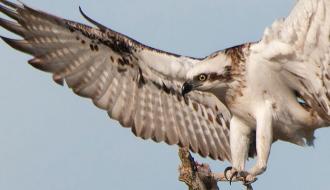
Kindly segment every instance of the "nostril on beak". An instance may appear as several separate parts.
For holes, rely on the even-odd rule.
[[[182,87],[181,92],[182,96],[184,96],[191,91],[192,91],[193,87],[193,85],[191,83],[187,82],[185,82]]]

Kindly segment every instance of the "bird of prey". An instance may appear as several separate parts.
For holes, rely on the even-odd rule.
[[[315,129],[328,126],[330,121],[330,0],[299,0],[288,17],[275,21],[273,25],[265,30],[264,35],[260,41],[241,45],[216,52],[204,58],[194,58],[166,52],[149,47],[131,38],[112,30],[93,20],[80,10],[83,16],[96,27],[93,27],[57,17],[21,4],[17,4],[4,0],[0,0],[0,12],[8,16],[8,19],[0,18],[0,26],[22,37],[22,39],[10,39],[5,37],[1,38],[12,47],[33,56],[29,64],[40,70],[52,73],[53,80],[60,85],[65,84],[80,96],[90,98],[97,107],[107,111],[111,118],[119,121],[122,126],[130,128],[135,135],[142,138],[186,147],[205,157],[209,156],[214,159],[231,161],[232,166],[226,169],[225,173],[229,180],[235,176],[243,177],[247,183],[255,181],[256,176],[265,172],[272,143],[278,140],[285,141],[299,145],[313,145]],[[257,156],[256,165],[249,170],[245,170],[245,163],[248,157]]]

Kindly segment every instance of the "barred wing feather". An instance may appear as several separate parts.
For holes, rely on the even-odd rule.
[[[135,135],[147,139],[152,139],[157,142],[164,141],[169,144],[177,144],[183,147],[189,147],[192,151],[215,159],[230,160],[229,137],[229,128],[228,123],[230,116],[228,109],[213,95],[200,92],[192,92],[185,98],[181,96],[180,90],[188,69],[200,61],[199,59],[176,55],[148,47],[130,38],[105,27],[83,14],[83,16],[93,23],[97,28],[92,27],[67,20],[33,9],[25,5],[19,5],[6,1],[1,1],[0,11],[12,19],[8,20],[0,18],[0,26],[22,37],[22,41],[1,37],[4,41],[14,48],[35,57],[28,62],[36,68],[53,74],[54,81],[62,85],[65,83],[78,95],[92,99],[96,106],[107,111],[110,117],[120,122],[122,126],[131,128]]]

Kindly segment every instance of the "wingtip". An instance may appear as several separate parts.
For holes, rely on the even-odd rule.
[[[57,84],[61,86],[64,86],[64,78],[63,80],[62,76],[54,74],[53,77],[53,81]]]
[[[15,8],[13,9],[9,7],[13,7],[14,6],[10,6],[4,2],[0,1],[0,12],[15,20],[18,20],[19,18],[19,17],[16,12],[15,9],[18,10],[17,9],[19,8]]]
[[[20,8],[20,6],[16,4],[6,0],[0,0],[0,3],[4,3],[3,4],[15,9]],[[18,0],[19,3],[23,5],[25,5],[20,1]]]
[[[25,36],[24,35],[26,31],[23,27],[15,23],[8,20],[4,19],[0,17],[0,26],[9,31],[21,36]]]
[[[0,36],[3,41],[13,48],[20,51],[24,52],[28,54],[33,55],[34,52],[35,54],[35,48],[31,46],[32,45],[28,42],[24,40],[14,39],[9,38],[2,36]]]
[[[8,44],[13,40],[13,39],[5,37],[1,35],[0,34],[0,38],[5,42]]]

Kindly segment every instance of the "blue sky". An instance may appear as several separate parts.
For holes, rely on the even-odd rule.
[[[117,190],[140,189],[148,190],[186,189],[184,185],[177,180],[178,174],[177,169],[179,162],[176,146],[168,146],[138,139],[128,130],[120,127],[118,123],[108,118],[106,113],[94,107],[90,101],[76,96],[69,90],[53,83],[50,75],[36,70],[25,62],[31,57],[17,52],[0,42],[1,67],[0,72],[0,86],[2,87],[0,97],[0,189],[9,190],[69,190],[112,189]],[[294,4],[294,0],[251,0],[247,1],[231,0],[110,0],[87,1],[79,0],[72,1],[63,0],[25,0],[24,2],[32,6],[72,20],[85,22],[77,11],[80,4],[87,14],[102,23],[141,42],[153,47],[180,54],[198,57],[203,57],[217,50],[246,42],[260,39],[266,26],[270,26],[274,19],[286,16]],[[304,148],[282,142],[274,143],[268,169],[254,185],[255,189],[275,190],[280,189],[329,189],[330,159],[329,141],[330,129],[320,129],[316,134],[315,148]],[[229,164],[196,157],[199,161],[210,163],[214,171],[222,171]],[[235,184],[231,187],[224,183],[219,183],[220,189],[242,189],[241,185]],[[1,29],[1,35],[13,36]]]

